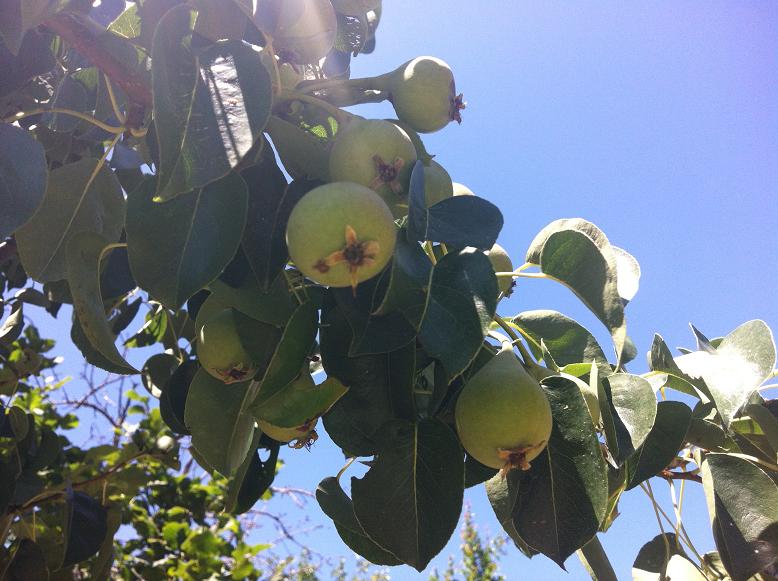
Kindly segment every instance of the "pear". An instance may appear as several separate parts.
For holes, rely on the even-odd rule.
[[[470,456],[486,466],[501,469],[505,472],[516,467],[526,470],[530,468],[530,462],[544,450],[551,434],[552,426],[551,408],[541,386],[524,368],[515,355],[510,344],[506,342],[501,350],[468,381],[461,392],[455,406],[456,429],[463,446]]]
[[[333,287],[351,287],[355,289],[358,284],[380,273],[392,257],[396,241],[397,229],[390,209],[376,193],[367,187],[351,182],[335,182],[317,187],[309,192],[294,206],[287,223],[286,240],[290,256],[295,265],[304,275],[320,284]]]
[[[466,186],[462,184],[457,182],[453,182],[453,196],[470,195],[475,195],[473,191]]]
[[[453,73],[448,65],[440,59],[428,56],[422,56],[411,60],[401,66],[386,77],[385,89],[388,93],[398,118],[420,133],[430,133],[440,130],[454,120],[461,123],[460,110],[465,107],[461,94],[457,96]]]
[[[198,358],[203,368],[211,375],[227,384],[246,381],[251,379],[257,371],[257,367],[241,341],[233,308],[228,308],[221,311],[205,322],[198,334],[198,339],[196,349]]]
[[[329,168],[331,180],[353,182],[373,189],[391,206],[393,200],[407,198],[410,175],[417,158],[416,150],[411,139],[405,131],[393,123],[382,120],[367,120],[358,118],[351,121],[345,129],[337,134],[330,153]]]
[[[486,253],[490,261],[495,272],[511,272],[515,269],[506,250],[496,242]],[[507,277],[501,277],[497,279],[500,292],[506,297],[512,294],[515,283],[513,278]]]
[[[261,431],[269,437],[281,443],[289,443],[293,442],[291,446],[298,449],[312,444],[319,438],[314,428],[318,421],[318,418],[297,427],[285,428],[276,426],[263,420],[258,420],[258,425]]]

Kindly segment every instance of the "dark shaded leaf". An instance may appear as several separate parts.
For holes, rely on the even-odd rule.
[[[121,188],[112,171],[103,164],[92,179],[98,163],[96,159],[84,158],[77,162],[63,166],[50,172],[46,193],[42,202],[34,216],[15,233],[21,260],[28,275],[39,282],[57,281],[67,277],[65,253],[69,240],[82,231],[94,232],[103,236],[108,244],[119,240],[124,218],[124,198]]]
[[[461,448],[455,435],[445,424],[435,419],[425,419],[415,424],[399,420],[387,424],[381,429],[379,450],[376,459],[367,474],[362,479],[352,478],[351,485],[355,515],[368,537],[406,563],[421,571],[445,545],[456,527],[462,507],[464,477]]]
[[[185,406],[191,383],[199,367],[197,361],[193,359],[183,362],[173,373],[162,389],[159,406],[162,419],[173,432],[182,435],[189,435],[190,431],[185,424]]]
[[[75,491],[68,495],[67,504],[68,516],[66,530],[66,551],[63,566],[67,566],[82,562],[98,552],[107,534],[107,511],[99,502],[87,494],[79,491]]]
[[[601,416],[604,427],[609,451],[619,466],[643,444],[654,424],[657,412],[657,403],[655,393],[649,382],[639,376],[621,373],[604,378],[599,383],[598,399],[600,403]]]
[[[344,492],[336,478],[328,477],[320,482],[315,492],[317,501],[325,514],[332,519],[341,538],[348,547],[375,565],[398,565],[403,563],[389,552],[385,550],[368,537],[357,520],[355,515],[352,501]]]
[[[254,418],[243,412],[246,397],[251,381],[226,385],[201,368],[196,373],[189,387],[185,410],[185,424],[192,436],[192,444],[212,468],[229,477],[242,463],[248,454],[254,431]]]
[[[686,559],[688,558],[683,550],[677,537],[674,533],[665,533],[656,536],[641,548],[632,566],[632,575],[633,581],[659,581],[666,578],[668,564],[672,557],[677,556]],[[687,577],[678,577],[686,581]],[[694,581],[693,577],[688,581]],[[674,576],[669,579],[676,579]]]
[[[500,211],[494,204],[476,196],[456,196],[448,198],[428,208],[426,204],[424,188],[424,171],[422,161],[417,161],[411,176],[409,199],[409,213],[407,227],[407,233],[411,240],[438,242],[460,247],[471,246],[484,250],[491,248],[496,241],[503,224],[503,217]]]
[[[240,161],[260,136],[269,116],[272,94],[270,74],[260,61],[260,53],[249,45],[238,41],[219,42],[197,54],[190,44],[196,14],[189,5],[179,5],[168,11],[157,26],[152,49],[152,80],[156,133],[159,144],[160,160],[156,199],[168,200],[194,189],[203,187],[229,173]]]
[[[627,490],[632,489],[667,467],[676,456],[679,450],[683,447],[691,420],[692,410],[683,403],[674,401],[662,401],[657,404],[656,419],[648,435],[643,443],[626,463],[627,473]]]
[[[472,361],[480,349],[496,310],[497,282],[489,259],[481,252],[472,250],[448,253],[434,266],[429,289],[426,309],[419,333],[419,340],[428,354],[442,363],[450,379],[460,374]]]
[[[734,581],[744,581],[769,565],[778,558],[778,486],[759,466],[741,457],[728,454],[709,453],[705,457],[701,470],[705,492],[713,523],[714,539],[724,566]]]
[[[0,239],[7,237],[30,219],[43,199],[48,175],[44,150],[40,143],[34,140],[27,130],[2,123],[0,127],[0,207],[4,208],[0,216]]]
[[[104,358],[111,362],[113,372],[128,374],[138,373],[136,369],[126,362],[116,347],[114,335],[106,317],[99,285],[99,263],[108,242],[96,232],[79,232],[69,240],[66,253],[67,261],[68,281],[73,300],[74,312],[78,319],[84,335],[95,350],[99,351]]]
[[[231,173],[207,186],[179,196],[175,199],[164,203],[154,202],[154,180],[148,180],[129,196],[126,223],[129,259],[132,272],[139,285],[153,297],[174,310],[179,308],[187,299],[216,278],[234,256],[238,248],[246,221],[247,203],[247,186],[239,175]]]

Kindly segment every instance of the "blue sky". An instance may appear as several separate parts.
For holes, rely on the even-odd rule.
[[[692,345],[689,321],[711,337],[722,335],[749,319],[761,318],[778,331],[778,204],[778,3],[763,1],[652,2],[582,1],[506,1],[473,2],[386,0],[375,54],[357,57],[351,70],[355,77],[381,74],[418,55],[433,55],[448,61],[468,104],[461,124],[425,137],[425,144],[455,179],[500,206],[506,220],[500,241],[519,265],[534,234],[553,219],[579,216],[598,224],[615,244],[631,252],[642,265],[641,289],[627,309],[628,331],[641,353],[629,371],[646,372],[645,356],[655,331],[662,334],[670,346]],[[650,503],[638,489],[623,497],[620,517],[602,540],[620,578],[629,578],[631,564],[640,547],[659,532]],[[499,307],[504,316],[542,307],[560,310],[589,327],[606,347],[608,335],[570,292],[547,281],[522,280],[513,297]],[[276,484],[314,489],[318,481],[339,471],[343,456],[323,437],[311,451],[290,452]],[[509,579],[588,579],[575,557],[568,560],[569,576],[544,557],[528,560],[510,547],[501,567]],[[279,504],[291,519],[308,518],[324,527],[303,540],[316,552],[333,555],[350,554],[313,502],[303,511]],[[699,550],[713,549],[703,498],[689,487],[684,506],[685,522]],[[500,530],[480,486],[466,495],[482,528],[496,534]],[[388,106],[365,106],[356,110],[365,116],[386,117],[392,114]],[[444,568],[447,554],[459,552],[457,534],[433,565]],[[420,579],[412,568],[393,568],[392,579]],[[66,369],[74,375],[79,371],[77,355],[68,347]],[[655,481],[654,490],[667,506],[667,485]],[[257,541],[274,536],[270,526],[259,530]]]

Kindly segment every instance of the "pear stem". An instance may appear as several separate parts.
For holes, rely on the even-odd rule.
[[[499,315],[495,314],[494,320],[509,336],[513,340],[513,344],[517,347],[521,355],[524,360],[525,364],[530,365],[536,364],[530,353],[523,344],[522,340],[504,319]]]

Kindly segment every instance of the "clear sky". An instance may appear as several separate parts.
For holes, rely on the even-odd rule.
[[[500,206],[506,220],[500,241],[519,265],[534,234],[549,222],[560,217],[583,217],[599,225],[614,243],[632,253],[642,265],[641,289],[627,309],[628,329],[641,354],[629,371],[646,372],[645,356],[655,331],[661,333],[671,347],[693,344],[687,323],[692,322],[710,337],[722,335],[749,319],[762,318],[778,332],[778,40],[778,4],[767,0],[654,2],[518,0],[450,1],[386,0],[375,54],[357,57],[352,68],[354,77],[384,73],[416,55],[434,55],[450,63],[468,105],[461,124],[425,137],[427,147],[455,179]],[[630,578],[630,566],[640,547],[659,532],[649,500],[637,489],[623,497],[620,517],[602,540],[621,580]],[[553,308],[574,317],[591,329],[606,348],[610,343],[599,323],[565,289],[544,281],[524,281],[499,309],[504,316],[538,308]],[[285,452],[287,462],[276,483],[313,489],[321,478],[335,474],[343,464],[341,455],[324,435],[311,451]],[[569,576],[542,555],[529,561],[511,547],[501,566],[508,579],[588,579],[575,556],[567,560]],[[300,539],[320,554],[350,554],[314,501],[303,514],[323,529]],[[687,489],[685,522],[699,550],[713,549],[703,497]],[[481,486],[466,493],[481,528],[501,533]],[[457,534],[433,565],[443,570],[447,555],[459,552]],[[392,569],[392,579],[425,579],[407,566]],[[357,109],[365,116],[390,117],[390,107],[372,106]],[[68,347],[66,369],[77,374],[77,355]],[[654,482],[654,490],[667,506],[668,490],[663,482]],[[257,541],[274,537],[271,525],[258,531]],[[291,520],[302,518],[300,510],[280,505]]]

